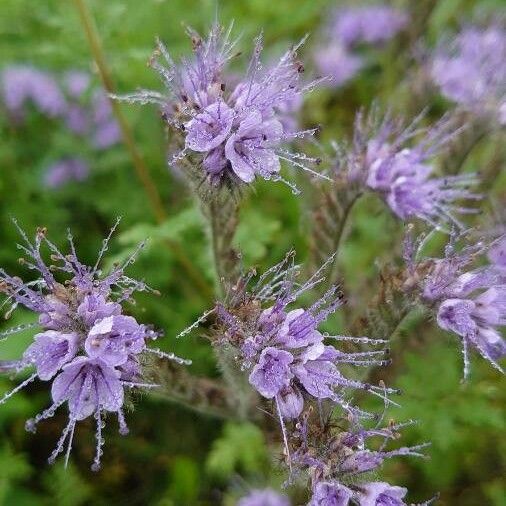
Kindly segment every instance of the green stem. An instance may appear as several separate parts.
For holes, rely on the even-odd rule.
[[[335,233],[333,247],[334,258],[328,269],[326,286],[327,290],[334,283],[338,266],[339,251],[345,232],[351,212],[356,202],[357,202],[361,195],[360,193],[356,193],[346,204],[343,209],[341,218],[339,221],[338,227]]]

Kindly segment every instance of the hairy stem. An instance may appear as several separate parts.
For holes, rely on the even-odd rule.
[[[334,193],[324,193],[319,207],[314,214],[313,246],[312,244],[315,267],[318,268],[333,254],[335,255],[326,272],[326,288],[329,288],[335,281],[337,275],[339,251],[348,227],[347,227],[352,210],[362,193],[353,189],[347,187],[343,187]]]
[[[110,99],[113,114],[118,122],[124,144],[130,154],[136,174],[146,195],[155,219],[159,223],[165,222],[167,216],[160,195],[140,152],[135,143],[133,134],[129,125],[125,118],[117,101]],[[104,55],[99,35],[91,14],[86,4],[86,0],[74,0],[91,52],[97,67],[101,81],[106,91],[112,95],[115,91],[115,86]],[[209,296],[213,293],[211,289],[202,276],[195,268],[177,241],[167,239],[163,242],[173,253],[178,261],[190,278],[204,295]]]
[[[239,416],[231,399],[233,395],[223,382],[203,377],[197,377],[192,375],[185,369],[175,364],[160,361],[157,365],[153,378],[161,387],[153,390],[149,393],[154,397],[159,398],[175,403],[202,414],[221,419],[237,419]]]

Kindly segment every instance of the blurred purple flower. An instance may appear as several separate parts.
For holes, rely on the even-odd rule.
[[[91,81],[89,73],[80,71],[74,70],[66,73],[64,77],[64,82],[66,91],[72,98],[79,99],[84,95],[89,88]]]
[[[391,39],[408,24],[408,17],[406,13],[400,10],[384,5],[363,5],[354,7],[342,8],[336,10],[333,15],[329,30],[333,38],[348,47],[361,42],[369,44],[381,44]]]
[[[67,104],[64,96],[55,80],[48,74],[35,68],[27,66],[12,66],[4,69],[1,75],[3,92],[3,97],[6,108],[11,113],[15,120],[22,120],[24,116],[26,103],[30,102],[41,112],[51,117],[60,117],[66,110]]]
[[[363,59],[359,56],[354,54],[341,44],[337,43],[332,43],[327,45],[323,45],[316,50],[314,58],[319,71],[324,75],[330,77],[328,84],[334,86],[340,86],[355,76],[363,66]]]
[[[254,490],[247,496],[243,498],[238,501],[237,506],[290,506],[290,502],[287,497],[278,493],[271,489],[265,489],[263,490]]]
[[[71,181],[76,181],[80,182],[85,180],[89,174],[89,167],[86,161],[78,158],[67,158],[69,159],[64,159],[57,162],[47,168],[44,177],[44,183],[47,188],[57,188]]]
[[[128,430],[124,419],[123,408],[126,390],[133,388],[149,388],[157,385],[145,383],[139,356],[148,352],[183,363],[189,362],[154,348],[147,348],[146,342],[157,338],[160,334],[149,327],[138,323],[133,317],[122,315],[122,303],[136,291],[150,290],[143,282],[135,281],[124,274],[125,268],[133,262],[140,248],[122,265],[115,265],[109,273],[103,273],[100,264],[117,223],[105,241],[93,268],[82,264],[77,257],[72,238],[69,234],[70,253],[64,254],[47,238],[45,230],[38,229],[33,244],[19,228],[24,244],[19,246],[26,255],[22,262],[41,276],[34,281],[24,282],[0,269],[0,291],[4,293],[12,307],[9,313],[19,304],[39,315],[38,323],[17,327],[2,333],[2,338],[35,326],[43,330],[34,336],[34,341],[26,350],[21,359],[10,369],[19,371],[35,366],[35,372],[0,400],[0,404],[37,378],[42,381],[52,381],[52,405],[26,424],[27,430],[34,431],[40,421],[52,417],[60,406],[67,402],[70,419],[48,461],[53,462],[67,444],[65,463],[69,459],[76,422],[93,415],[97,426],[97,449],[92,469],[99,469],[103,443],[103,417],[107,411],[117,414],[121,434],[126,434]],[[48,247],[53,264],[46,264],[41,254],[41,245]],[[63,285],[55,276],[55,272],[67,277]]]
[[[490,115],[496,118],[501,124],[506,124],[506,30],[501,25],[493,25],[486,28],[472,27],[464,28],[451,42],[442,42],[432,58],[430,70],[432,78],[439,88],[444,96],[479,115]]]

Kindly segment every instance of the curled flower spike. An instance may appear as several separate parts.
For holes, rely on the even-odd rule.
[[[501,124],[506,125],[506,28],[498,24],[482,28],[474,26],[466,27],[450,41],[445,41],[440,44],[431,61],[430,68],[431,77],[445,97],[480,116],[492,117]]]
[[[143,91],[118,98],[132,102],[155,103],[161,108],[165,120],[184,141],[184,149],[172,156],[171,165],[192,154],[202,178],[216,185],[226,182],[251,183],[257,177],[284,181],[297,193],[295,186],[283,180],[280,174],[280,160],[284,160],[293,166],[318,176],[308,165],[318,161],[305,155],[283,151],[283,145],[294,139],[312,135],[317,130],[293,131],[293,121],[287,121],[289,111],[296,110],[306,92],[311,91],[320,81],[301,83],[302,64],[297,60],[297,52],[305,39],[282,55],[278,62],[264,68],[260,60],[263,44],[261,35],[256,38],[247,73],[240,80],[227,74],[227,64],[236,55],[237,40],[230,40],[232,25],[227,31],[215,24],[205,39],[194,31],[187,29],[193,45],[193,56],[176,63],[160,40],[150,65],[161,75],[168,95],[147,91]]]
[[[320,298],[307,308],[297,307],[300,296],[326,279],[321,275],[326,265],[303,284],[297,282],[299,267],[293,263],[293,255],[289,254],[284,260],[267,271],[254,284],[250,275],[244,278],[231,288],[227,302],[216,307],[217,322],[212,333],[215,346],[233,347],[233,354],[242,370],[247,371],[250,385],[264,398],[272,399],[287,446],[287,435],[285,422],[299,418],[306,404],[312,401],[319,404],[325,401],[338,405],[353,417],[372,416],[353,405],[348,398],[348,390],[364,390],[379,397],[387,404],[394,403],[387,396],[398,392],[393,389],[368,384],[348,378],[343,374],[342,364],[350,364],[358,367],[389,364],[385,350],[357,352],[346,352],[326,342],[357,341],[372,345],[382,345],[387,341],[323,334],[317,328],[342,305],[342,295],[336,287],[332,287]]]
[[[423,128],[419,125],[423,115],[418,116],[412,123],[406,126],[400,119],[393,118],[387,113],[382,119],[374,108],[367,117],[361,111],[356,117],[352,147],[337,163],[336,177],[358,184],[380,194],[392,211],[399,219],[406,221],[420,219],[441,230],[447,230],[451,227],[466,228],[457,215],[478,212],[474,209],[459,205],[458,200],[479,200],[481,196],[471,191],[469,187],[477,184],[478,180],[475,174],[435,177],[432,160],[459,132],[450,118],[444,117],[437,123],[427,128]],[[415,137],[420,140],[414,142]]]
[[[8,297],[4,304],[10,304],[9,315],[18,304],[38,314],[38,332],[20,360],[2,365],[1,371],[10,372],[33,368],[35,372],[1,399],[1,404],[34,380],[51,381],[52,405],[26,423],[27,430],[33,432],[40,421],[52,417],[60,406],[67,404],[70,419],[48,461],[53,462],[60,453],[65,452],[65,463],[69,458],[76,423],[91,416],[95,417],[97,429],[97,447],[92,469],[99,470],[104,440],[102,431],[107,413],[116,413],[121,434],[128,434],[123,412],[127,390],[134,388],[151,388],[157,386],[146,381],[141,364],[143,355],[149,352],[185,364],[190,362],[148,346],[148,342],[157,339],[161,334],[150,327],[139,323],[135,318],[123,314],[123,304],[136,291],[153,291],[145,283],[128,277],[124,270],[134,261],[143,244],[121,265],[117,265],[108,273],[101,272],[100,265],[118,221],[104,241],[94,267],[82,264],[77,256],[72,237],[69,232],[70,253],[64,254],[47,238],[45,229],[38,229],[33,243],[20,228],[23,243],[17,246],[25,253],[21,262],[40,277],[27,283],[0,270],[0,290]],[[41,254],[41,246],[46,246],[51,254],[51,264],[46,263]],[[27,326],[19,326],[2,333],[4,337],[26,330]]]
[[[506,282],[503,269],[500,265],[490,264],[472,268],[473,264],[487,253],[491,259],[496,258],[496,254],[501,251],[503,238],[490,243],[483,241],[457,249],[457,237],[452,234],[443,258],[426,258],[414,260],[418,248],[413,246],[413,239],[408,239],[408,248],[411,252],[408,264],[412,279],[420,278],[419,289],[421,300],[435,311],[438,325],[443,329],[455,333],[461,338],[464,358],[464,378],[468,378],[469,370],[468,346],[476,350],[498,370],[504,372],[497,361],[506,356],[506,342],[502,337],[500,329],[506,326]]]

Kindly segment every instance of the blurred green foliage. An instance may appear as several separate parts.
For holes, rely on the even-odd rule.
[[[38,224],[46,226],[53,241],[63,245],[67,227],[71,227],[83,260],[93,262],[101,241],[118,215],[124,218],[110,250],[109,263],[126,257],[138,242],[148,237],[150,243],[130,272],[162,292],[160,298],[142,294],[129,310],[143,322],[150,322],[166,331],[165,347],[193,360],[192,373],[213,376],[218,374],[209,345],[195,337],[171,339],[211,303],[181,270],[165,240],[178,242],[206,282],[213,283],[212,264],[200,213],[177,175],[167,171],[164,132],[155,109],[123,106],[137,143],[156,182],[170,218],[157,226],[125,149],[120,145],[97,156],[59,125],[32,112],[24,126],[11,125],[2,114],[0,152],[0,264],[13,273],[27,275],[17,263],[17,234],[9,219],[13,215],[30,234]],[[116,434],[112,423],[108,429],[102,471],[96,475],[88,469],[94,447],[92,426],[85,422],[77,431],[72,463],[65,472],[61,464],[50,467],[45,463],[64,423],[64,413],[41,425],[38,435],[25,434],[24,421],[48,403],[47,385],[38,384],[15,396],[0,409],[0,505],[197,505],[232,504],[235,497],[249,487],[280,483],[275,463],[269,459],[263,435],[254,425],[229,423],[197,415],[180,407],[144,395],[136,401],[135,413],[127,413],[131,434],[125,439]],[[402,408],[388,414],[398,419],[415,418],[421,421],[409,434],[407,442],[432,441],[430,462],[400,461],[385,467],[386,479],[409,486],[414,500],[426,499],[439,490],[444,504],[464,506],[505,504],[502,479],[505,473],[504,406],[505,381],[494,371],[476,360],[470,384],[460,386],[461,368],[457,342],[429,327],[408,329],[416,334],[416,342],[405,346],[411,333],[406,332],[395,346],[398,359],[391,382],[403,389]],[[182,22],[204,31],[217,14],[225,24],[234,19],[246,53],[252,36],[264,29],[267,53],[278,54],[283,47],[309,32],[316,32],[329,6],[339,3],[331,0],[220,0],[97,0],[89,1],[118,90],[125,93],[139,87],[160,88],[156,75],[145,66],[158,35],[176,55],[189,50]],[[57,73],[72,69],[95,70],[73,3],[59,0],[2,0],[0,7],[0,57],[3,66],[23,62]],[[309,209],[284,186],[260,181],[243,206],[236,242],[242,251],[245,265],[265,267],[279,260],[288,249],[296,247],[300,260],[307,258]],[[374,56],[375,62],[350,84],[335,92],[317,92],[307,101],[302,120],[309,125],[324,123],[323,139],[342,138],[359,106],[394,96],[396,108],[402,110],[406,93],[406,58],[396,58],[403,49],[393,44]],[[343,250],[341,265],[347,287],[369,295],[378,280],[375,260],[389,253],[400,236],[400,227],[373,198],[354,209],[353,228]],[[430,43],[475,13],[495,13],[504,5],[502,0],[397,1],[415,13],[432,10],[422,30]],[[72,183],[52,192],[40,185],[45,166],[65,152],[86,156],[92,161],[92,175],[85,183]],[[0,344],[0,359],[20,356],[31,334],[25,333]],[[493,157],[493,144],[484,144],[467,161],[472,169]],[[33,321],[33,316],[20,310],[8,324]],[[437,96],[429,106],[438,114],[448,106]],[[13,384],[3,378],[0,385],[3,392]],[[504,194],[504,176],[494,194]],[[305,54],[309,59],[314,36]],[[350,302],[360,305],[357,295]]]

